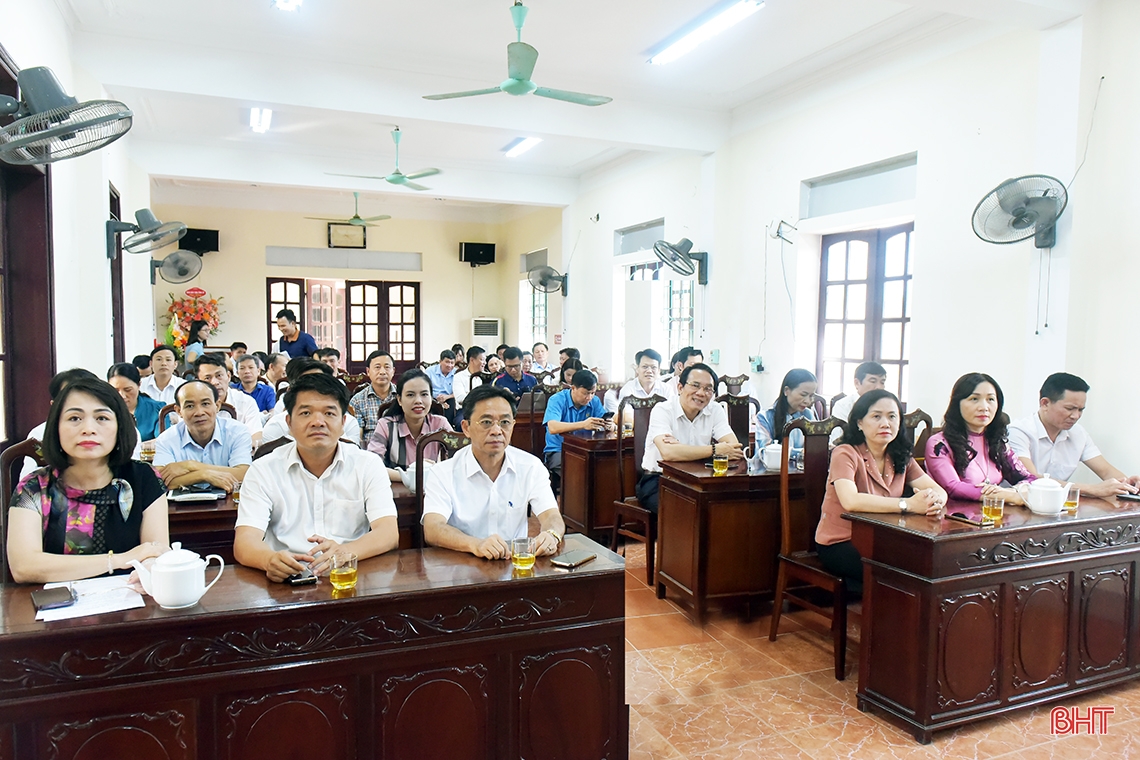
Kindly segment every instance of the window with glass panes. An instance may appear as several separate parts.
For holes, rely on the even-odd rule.
[[[532,287],[531,306],[532,334],[530,344],[537,342],[546,342],[548,325],[548,294]]]
[[[911,323],[913,223],[891,228],[829,235],[823,238],[820,277],[821,282],[817,363],[821,392],[825,395],[851,392],[855,369],[863,361],[876,360],[888,370],[887,387],[905,401],[909,383],[909,356]]]
[[[344,283],[330,280],[306,280],[306,285],[308,312],[308,332],[313,336],[318,347],[335,347],[341,352],[342,364],[346,351],[345,341]]]
[[[668,320],[669,350],[671,354],[686,346],[692,345],[694,340],[694,303],[693,280],[679,280],[669,279],[668,284]]]
[[[289,309],[297,316],[299,328],[304,330],[306,317],[305,300],[305,283],[304,279],[286,278],[267,278],[267,291],[268,317],[267,332],[269,348],[269,352],[278,352],[281,335],[276,322],[276,314],[283,309]]]

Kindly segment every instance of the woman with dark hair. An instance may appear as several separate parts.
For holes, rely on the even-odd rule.
[[[767,411],[757,415],[756,436],[756,445],[761,448],[769,444],[782,442],[785,425],[789,422],[800,418],[812,421],[816,419],[813,406],[817,385],[816,375],[805,369],[792,369],[785,375],[781,384],[781,392],[774,404]],[[801,431],[793,431],[791,443],[794,448],[803,448],[803,439]]]
[[[77,580],[128,569],[132,560],[147,560],[165,551],[169,540],[166,493],[162,481],[149,465],[130,459],[138,437],[134,422],[123,399],[111,385],[98,379],[80,379],[71,382],[51,406],[41,447],[47,465],[21,480],[9,509],[7,548],[10,569],[15,581],[23,583]]]
[[[110,366],[107,375],[107,382],[118,391],[134,419],[140,440],[149,441],[157,438],[160,432],[159,425],[159,414],[164,404],[139,392],[141,378],[137,368],[132,363],[121,363]]]
[[[1007,504],[1022,505],[1024,501],[1013,486],[1020,482],[1036,480],[1036,476],[1028,472],[1007,443],[1008,416],[1003,412],[1004,396],[995,379],[984,373],[968,373],[955,382],[944,418],[942,431],[930,437],[926,449],[926,466],[935,480],[955,499],[980,501],[982,496],[994,494],[1003,496]]]
[[[210,330],[208,323],[202,320],[194,320],[191,324],[186,348],[184,352],[184,361],[187,366],[193,366],[194,362],[205,352],[205,343],[208,339]]]
[[[431,414],[432,390],[430,378],[421,369],[410,369],[402,374],[396,385],[396,403],[391,406],[378,421],[367,448],[382,458],[393,482],[401,482],[405,471],[416,461],[416,448],[420,437],[443,430],[454,430],[444,416]],[[431,444],[424,451],[425,461],[435,462],[442,452],[439,444]]]
[[[504,365],[501,357],[497,354],[490,354],[486,360],[485,371],[497,377],[502,374]]]
[[[846,512],[910,513],[936,515],[947,502],[947,494],[912,458],[912,443],[900,431],[902,417],[900,401],[889,391],[878,389],[862,394],[854,404],[843,432],[843,442],[832,451],[827,486],[815,538],[821,563],[831,572],[844,578],[854,593],[861,593],[863,575],[861,557],[851,542],[851,523],[841,517]],[[914,488],[914,494],[906,499],[901,498],[906,484]]]
[[[579,359],[569,358],[561,366],[560,374],[561,378],[561,384],[562,388],[568,388],[572,387],[572,379],[577,372],[585,368]]]

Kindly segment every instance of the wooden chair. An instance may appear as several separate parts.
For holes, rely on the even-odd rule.
[[[737,376],[728,376],[720,378],[720,382],[725,386],[727,395],[738,396],[741,394],[743,384],[749,380],[749,375],[745,373]]]
[[[913,456],[917,463],[925,469],[925,450],[929,437],[942,429],[933,426],[932,418],[921,409],[917,409],[903,416],[904,428],[909,439],[913,444]],[[921,433],[917,433],[919,425],[923,425]]]
[[[655,549],[657,534],[657,515],[641,506],[635,493],[627,494],[625,489],[624,460],[624,425],[617,424],[617,475],[621,498],[614,502],[614,523],[611,534],[610,549],[616,552],[619,536],[624,536],[646,544],[647,585],[653,587],[655,575]],[[656,395],[644,399],[629,395],[621,401],[615,420],[623,420],[627,406],[634,409],[634,433],[633,462],[635,475],[634,482],[638,482],[643,472],[642,468],[651,411],[656,404],[667,400]],[[625,527],[626,520],[642,527],[640,532]]]
[[[167,420],[170,414],[177,412],[178,407],[174,404],[167,404],[159,411],[159,430],[160,434],[166,430],[167,426]],[[231,419],[237,420],[237,413],[235,407],[227,402],[219,405],[219,410],[228,413]]]
[[[841,392],[830,399],[829,406],[830,409],[833,410],[837,402],[846,397],[847,394]]]
[[[370,383],[370,380],[365,372],[360,374],[346,374],[341,377],[342,381],[345,383],[348,395],[350,398],[364,386]]]
[[[440,461],[448,458],[460,449],[465,447],[471,443],[471,439],[459,433],[443,430],[421,437],[417,443],[416,450],[416,518],[412,531],[413,548],[424,548],[424,540],[422,527],[424,492],[424,452],[427,446],[432,443],[439,443],[441,450]]]
[[[595,396],[600,402],[604,403],[606,393],[611,390],[618,391],[629,381],[621,381],[623,382],[605,383],[598,383],[595,389]]]
[[[816,420],[824,420],[828,418],[828,402],[824,397],[815,393],[813,403],[813,409],[815,414]]]
[[[546,372],[535,373],[534,376],[539,384],[545,384],[544,381],[548,378],[552,376],[557,377],[558,373],[557,370],[544,371]]]
[[[485,372],[474,373],[471,375],[472,379],[479,379],[484,384],[490,383],[498,376],[494,373],[483,371]]]
[[[541,419],[544,415],[549,398],[556,393],[560,392],[560,388],[539,383],[531,388],[527,394],[529,410],[533,416],[529,431],[530,435],[528,452],[543,452],[545,445],[546,425]],[[541,454],[535,454],[541,458]]]
[[[13,581],[9,569],[6,551],[8,526],[7,517],[8,508],[19,480],[25,457],[31,457],[40,468],[46,465],[40,451],[40,440],[28,439],[9,446],[0,455],[0,483],[5,500],[0,507],[0,582],[9,583]]]
[[[781,549],[778,559],[779,565],[769,639],[776,641],[784,600],[828,618],[833,641],[835,678],[844,681],[846,668],[847,604],[847,588],[845,580],[824,569],[815,550],[814,537],[820,518],[829,469],[829,436],[839,422],[833,419],[816,422],[799,419],[787,424],[783,443],[780,481]],[[804,509],[793,509],[789,494],[789,430],[800,429],[804,435]],[[831,611],[788,589],[789,582],[793,579],[831,592],[833,603]]]
[[[715,402],[725,404],[730,426],[741,445],[747,449],[749,445],[750,421],[753,415],[760,412],[759,402],[752,397],[729,394],[725,394],[716,398]]]
[[[277,449],[293,441],[289,436],[282,436],[282,437],[262,444],[255,451],[252,458],[255,461],[271,453]]]

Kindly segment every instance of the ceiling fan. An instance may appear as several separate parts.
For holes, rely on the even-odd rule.
[[[484,89],[425,96],[429,100],[441,100],[468,97],[502,92],[517,96],[532,94],[542,97],[590,106],[602,105],[613,101],[610,97],[586,94],[537,86],[531,79],[538,55],[538,51],[528,44],[521,42],[521,32],[528,10],[520,0],[516,0],[510,10],[517,33],[517,41],[508,45],[508,78],[496,86]]]
[[[399,149],[401,134],[400,129],[397,125],[391,133],[396,149],[395,168],[393,172],[385,176],[328,173],[332,176],[344,176],[348,177],[384,180],[391,184],[401,186],[418,191],[423,191],[431,188],[421,185],[411,181],[439,174],[442,170],[435,168],[429,168],[407,174],[400,171],[399,164]]]
[[[305,217],[307,219],[366,227],[379,226],[369,222],[387,220],[392,217],[388,215],[381,215],[364,218],[360,217],[359,212],[359,192],[354,192],[355,212],[353,216],[347,219],[335,218]]]

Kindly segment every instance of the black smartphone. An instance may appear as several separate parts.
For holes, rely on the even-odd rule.
[[[1117,494],[1115,498],[1135,501],[1140,501],[1140,494],[1125,493],[1121,494]]]
[[[300,586],[317,584],[317,577],[310,568],[305,568],[302,572],[290,576],[286,578],[286,582],[293,586]]]
[[[596,558],[596,554],[583,550],[574,550],[564,553],[551,559],[551,564],[556,567],[567,569],[572,569],[591,561]]]
[[[77,596],[73,589],[65,586],[32,591],[31,598],[36,611],[60,608],[73,605],[77,600]]]
[[[973,517],[961,512],[954,512],[946,515],[946,519],[960,522],[979,527],[993,526],[995,522],[979,517]]]
[[[605,420],[610,420],[615,416],[615,412],[606,412],[603,416],[604,421]]]

